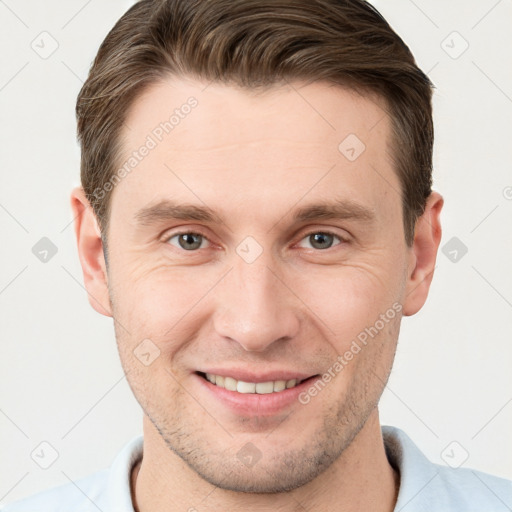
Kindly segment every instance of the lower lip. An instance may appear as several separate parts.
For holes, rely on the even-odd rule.
[[[248,393],[246,394],[228,390],[213,384],[198,374],[194,374],[195,377],[206,392],[212,395],[222,403],[238,414],[249,416],[270,416],[279,413],[297,401],[301,392],[305,391],[318,376],[314,376],[305,380],[295,387],[276,392],[266,394]]]

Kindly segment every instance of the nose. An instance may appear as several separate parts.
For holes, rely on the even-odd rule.
[[[216,309],[214,319],[215,330],[221,337],[235,341],[247,351],[252,352],[262,352],[268,349],[274,343],[294,338],[299,331],[300,321],[297,308],[297,299],[277,272],[268,265],[268,260],[261,255],[256,262],[248,263],[242,260],[236,261],[234,267],[216,291]]]

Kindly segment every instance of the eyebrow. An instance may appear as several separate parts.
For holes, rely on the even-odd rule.
[[[197,221],[223,224],[222,218],[209,207],[183,203],[177,203],[171,200],[166,199],[143,208],[136,213],[134,217],[138,225],[149,226],[167,221],[176,220]],[[295,211],[292,217],[293,223],[301,223],[309,221],[321,220],[346,219],[359,221],[365,223],[372,222],[376,217],[375,210],[351,200],[343,199],[308,205]]]
[[[136,222],[141,225],[148,226],[164,221],[175,220],[190,220],[207,222],[211,223],[220,222],[220,218],[208,206],[198,206],[190,204],[179,203],[169,200],[163,200],[159,202],[141,209],[135,215]]]
[[[297,210],[293,216],[294,222],[301,222],[319,220],[325,220],[338,219],[342,220],[349,219],[368,223],[376,219],[376,215],[375,210],[351,200],[335,200],[324,203],[308,205]]]

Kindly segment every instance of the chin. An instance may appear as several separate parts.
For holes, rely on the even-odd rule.
[[[190,467],[206,481],[214,486],[227,491],[258,494],[274,494],[288,492],[298,488],[312,481],[332,463],[334,458],[328,455],[321,460],[312,461],[312,460],[299,462],[300,456],[284,454],[280,461],[273,461],[267,464],[260,460],[254,467],[243,467],[239,464],[235,463],[228,465],[224,462],[219,466],[213,467],[210,463],[206,469],[204,463],[199,465],[191,464],[187,461]],[[292,459],[296,462],[290,463],[287,459]]]

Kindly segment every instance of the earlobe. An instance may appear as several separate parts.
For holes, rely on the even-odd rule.
[[[71,194],[71,206],[73,213],[78,252],[83,274],[85,287],[87,291],[90,304],[99,313],[106,316],[112,316],[108,287],[108,279],[100,230],[93,210],[82,187],[76,187]]]
[[[403,311],[404,316],[409,316],[418,312],[424,304],[427,298],[435,267],[438,248],[441,240],[442,232],[440,220],[440,215],[444,202],[442,196],[436,192],[432,192],[427,201],[424,213],[417,219],[413,245],[410,249],[410,255]]]

